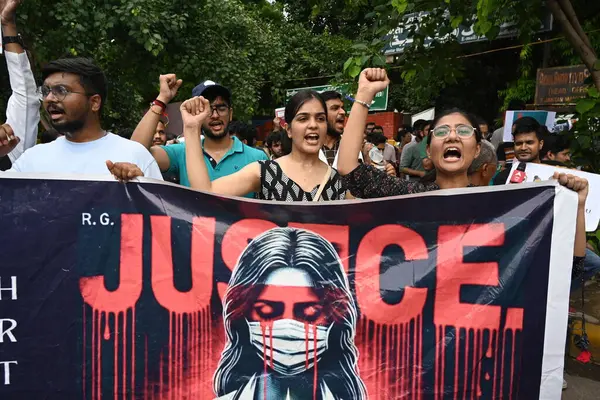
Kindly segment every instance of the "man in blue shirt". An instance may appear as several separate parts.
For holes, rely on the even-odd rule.
[[[264,152],[245,145],[236,138],[229,134],[228,128],[233,116],[233,110],[231,104],[231,93],[227,88],[211,81],[204,81],[193,89],[192,96],[202,96],[209,100],[212,108],[212,114],[202,127],[203,138],[202,143],[204,158],[211,181],[216,179],[237,172],[250,163],[268,158]],[[140,142],[150,150],[162,172],[178,175],[180,183],[185,186],[190,186],[187,174],[185,148],[185,142],[166,146],[151,146],[155,129],[166,109],[166,105],[174,98],[182,82],[174,74],[160,75],[160,91],[159,95],[137,127],[132,136],[132,140]],[[254,193],[249,193],[245,197],[253,197]]]

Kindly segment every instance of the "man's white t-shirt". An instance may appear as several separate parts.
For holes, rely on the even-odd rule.
[[[90,142],[79,143],[68,141],[65,137],[61,137],[50,143],[37,145],[25,151],[13,164],[10,171],[29,173],[49,173],[96,174],[109,175],[110,173],[106,165],[107,160],[114,162],[127,162],[135,164],[143,171],[145,177],[163,180],[162,175],[154,158],[148,150],[137,142],[128,140],[108,132],[104,137]]]

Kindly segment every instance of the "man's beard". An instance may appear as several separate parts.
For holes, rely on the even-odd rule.
[[[520,159],[517,155],[515,158],[520,162],[533,162],[539,159],[539,153],[537,154],[533,154],[533,153],[526,156],[523,156],[523,159]]]
[[[343,132],[339,132],[337,131],[328,124],[327,135],[334,138],[340,138]]]
[[[85,121],[82,119],[77,119],[75,120],[55,124],[52,120],[50,122],[53,128],[59,133],[68,137],[74,137],[85,125]]]
[[[220,140],[226,137],[229,137],[229,124],[227,124],[224,128],[221,134],[215,135],[210,129],[203,126],[202,129],[202,134],[207,138],[214,140]]]

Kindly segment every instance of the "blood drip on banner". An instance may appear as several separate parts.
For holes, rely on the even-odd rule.
[[[518,345],[517,332],[521,331],[523,318],[522,310],[516,309],[508,309],[504,330],[500,331],[495,329],[474,329],[455,326],[437,326],[436,331],[435,364],[435,399],[445,399],[451,392],[454,399],[478,399],[483,393],[482,385],[492,384],[492,398],[513,398],[515,391],[515,368],[518,364],[515,354]],[[448,351],[454,346],[454,361],[452,381],[447,381],[448,376],[446,358]],[[501,341],[502,347],[496,346],[496,341]],[[464,390],[459,393],[460,386]]]
[[[422,399],[422,313],[408,323],[392,324],[379,324],[362,317],[359,324],[358,337],[360,356],[359,360],[360,372],[370,397],[376,399]]]
[[[122,215],[122,230],[120,264],[120,280],[121,284],[117,290],[110,292],[106,290],[103,276],[84,277],[80,279],[80,289],[84,302],[83,319],[84,355],[87,354],[87,326],[91,326],[91,384],[90,390],[92,400],[100,400],[103,396],[103,367],[108,363],[102,359],[104,347],[111,344],[114,350],[113,361],[113,394],[115,400],[121,398],[126,399],[127,393],[134,391],[135,383],[135,304],[141,293],[142,287],[142,246],[143,218],[138,215]],[[85,397],[88,389],[85,385],[87,364],[83,364],[83,386]],[[86,311],[88,304],[91,309],[91,313]],[[91,325],[87,319],[91,314]]]
[[[169,339],[167,349],[161,352],[161,372],[157,381],[149,388],[152,398],[172,400],[199,398],[211,392],[212,374],[216,365],[215,355],[213,353],[215,333],[223,334],[220,329],[213,329],[210,299],[213,280],[213,255],[215,224],[214,218],[194,218],[192,226],[191,260],[192,288],[187,292],[180,292],[173,285],[174,280],[171,233],[171,217],[153,216],[151,220],[152,228],[152,285],[155,297],[159,304],[169,311]]]
[[[169,345],[166,350],[161,352],[159,381],[146,388],[146,393],[151,393],[149,399],[172,400],[200,398],[207,393],[211,392],[210,386],[215,364],[215,361],[212,356],[213,346],[210,339],[211,335],[211,322],[210,309],[193,314],[185,313],[171,313],[170,319],[171,333],[169,339]]]
[[[169,313],[169,340],[167,349],[161,350],[158,381],[152,384],[147,369],[148,359],[147,337],[144,337],[144,399],[180,399],[210,392],[211,379],[215,364],[211,338],[214,333],[211,322],[210,291],[202,286],[206,273],[206,261],[212,267],[212,257],[208,260],[200,256],[203,252],[206,239],[214,240],[214,220],[195,219],[192,234],[192,275],[196,285],[187,293],[177,292],[173,285],[171,252],[170,217],[156,217],[153,221],[153,269],[161,282],[153,282],[153,288],[158,302],[168,310],[179,309],[183,311]],[[135,305],[142,291],[142,253],[143,220],[141,215],[122,215],[122,222],[119,289],[112,291],[106,290],[104,276],[85,277],[80,279],[80,289],[85,302],[83,312],[83,393],[85,399],[89,390],[91,400],[99,400],[106,396],[102,385],[110,382],[102,368],[112,363],[112,392],[114,400],[127,399],[128,394],[136,393],[136,350],[137,346]],[[113,347],[112,360],[102,360],[107,346]],[[91,361],[91,378],[86,377],[87,359]],[[87,331],[91,324],[91,343]],[[212,271],[208,281],[212,286]],[[203,231],[213,229],[208,235]],[[91,387],[86,383],[91,379]]]

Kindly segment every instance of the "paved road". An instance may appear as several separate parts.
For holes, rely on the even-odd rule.
[[[565,375],[569,387],[563,391],[562,400],[594,400],[600,398],[600,381],[596,381],[576,376]]]

